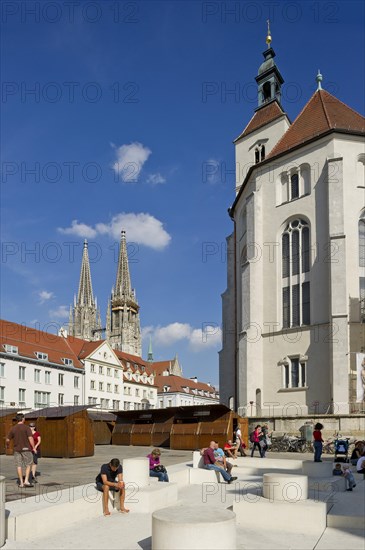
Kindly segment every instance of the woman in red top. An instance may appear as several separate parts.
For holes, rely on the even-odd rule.
[[[38,460],[41,456],[41,448],[40,450],[41,438],[40,434],[36,429],[36,427],[34,423],[30,423],[29,426],[31,429],[34,442],[33,463],[31,468],[32,476],[32,481],[33,483],[37,483],[36,476],[36,471],[38,463]]]
[[[322,462],[321,458],[323,445],[322,446],[323,442],[321,430],[323,429],[323,425],[321,423],[317,423],[314,428],[313,435],[314,443],[313,441],[314,453],[314,462]]]

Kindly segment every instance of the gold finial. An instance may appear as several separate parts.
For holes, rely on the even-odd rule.
[[[272,41],[272,39],[270,29],[270,20],[267,20],[268,30],[267,32],[266,43],[269,48]]]

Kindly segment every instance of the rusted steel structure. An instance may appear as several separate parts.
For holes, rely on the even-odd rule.
[[[94,441],[95,445],[104,445],[111,444],[112,434],[114,427],[116,419],[116,415],[112,413],[94,410],[88,410],[88,415],[92,422],[92,427],[94,435]]]
[[[112,436],[112,443],[118,445],[155,446],[168,447],[175,449],[192,450],[208,446],[210,441],[214,439],[223,445],[227,439],[232,438],[234,430],[239,426],[241,430],[243,440],[248,446],[248,419],[241,417],[223,405],[205,405],[203,406],[186,406],[163,409],[154,409],[138,411],[121,411],[116,413],[117,417]]]
[[[4,408],[0,410],[0,454],[6,454],[10,455],[13,454],[12,443],[10,444],[9,449],[6,449],[5,440],[12,426],[16,424],[16,419],[15,419],[18,409]]]
[[[90,456],[94,456],[94,434],[92,426],[92,421],[89,417],[87,409],[88,405],[83,406],[64,406],[39,409],[26,414],[26,423],[34,421],[42,438],[42,456],[53,458],[72,458]]]

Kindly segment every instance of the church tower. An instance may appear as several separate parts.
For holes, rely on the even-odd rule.
[[[84,244],[79,285],[77,300],[74,297],[74,307],[70,306],[69,329],[70,335],[86,340],[98,340],[101,335],[101,325],[100,312],[97,307],[96,297],[94,301],[92,286],[87,241],[85,240]]]
[[[139,306],[136,298],[134,289],[131,288],[131,284],[127,252],[126,236],[125,231],[122,231],[115,288],[112,289],[111,298],[108,304],[107,313],[106,337],[113,348],[137,356],[141,356],[142,352],[141,345],[141,335],[139,313]]]

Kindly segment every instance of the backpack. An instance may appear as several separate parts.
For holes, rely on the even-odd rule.
[[[250,441],[251,442],[255,442],[255,436],[254,432],[251,432],[249,437]]]

